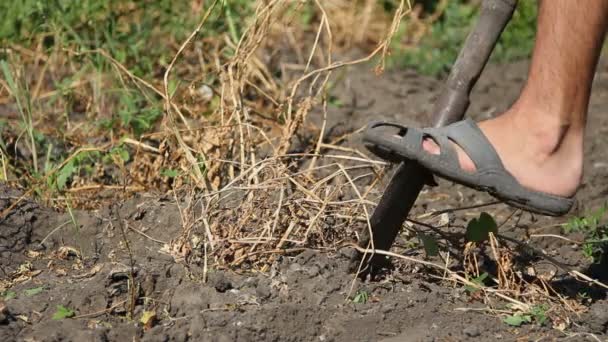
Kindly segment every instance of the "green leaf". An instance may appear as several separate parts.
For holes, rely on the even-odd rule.
[[[466,240],[474,242],[481,242],[487,240],[490,232],[497,234],[497,224],[493,217],[486,212],[481,213],[479,218],[475,218],[470,221],[467,226],[466,231]]]
[[[419,233],[418,236],[422,242],[425,250],[426,255],[430,257],[433,256],[437,256],[439,253],[439,249],[437,241],[434,237],[421,233]]]
[[[178,176],[178,171],[173,169],[162,169],[161,171],[161,175],[164,176],[171,178],[174,178]]]
[[[126,149],[122,148],[118,148],[116,152],[124,162],[128,162],[130,158],[129,152]]]
[[[57,305],[57,311],[53,314],[52,319],[55,320],[59,320],[67,318],[70,318],[75,316],[75,312],[72,310],[63,306],[64,305]]]
[[[477,285],[477,286],[466,285],[464,289],[470,293],[474,293],[480,290],[478,289],[485,286],[484,281],[490,275],[486,272],[485,272],[483,273],[477,277],[471,280],[471,282]]]
[[[30,297],[36,295],[40,293],[44,290],[44,287],[42,286],[38,287],[24,290],[23,293],[25,296]]]
[[[16,292],[12,291],[7,291],[2,294],[2,295],[5,301],[6,300],[12,299],[16,297]]]
[[[533,307],[531,311],[531,315],[534,316],[534,320],[540,325],[542,325],[546,322],[547,318],[546,314],[547,308],[546,306],[542,305],[538,305]]]
[[[67,181],[73,174],[76,170],[73,160],[69,162],[60,169],[57,174],[56,185],[57,183],[57,189],[61,190],[65,188]]]
[[[367,292],[365,291],[359,291],[355,296],[353,299],[353,302],[356,303],[361,304],[365,304],[369,298],[369,296]]]
[[[506,323],[506,324],[517,327],[521,326],[522,324],[531,322],[531,316],[529,315],[524,315],[516,314],[507,317],[502,321]]]

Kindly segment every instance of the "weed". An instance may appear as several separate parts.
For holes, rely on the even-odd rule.
[[[24,296],[29,297],[39,294],[44,291],[45,288],[43,286],[39,286],[39,287],[32,288],[24,290],[23,293]]]
[[[118,112],[118,116],[123,127],[128,127],[132,128],[136,136],[139,136],[145,132],[152,128],[153,124],[161,117],[162,113],[161,107],[157,104],[148,104],[144,97],[137,93],[127,92],[122,92],[120,98],[120,108]]]
[[[418,237],[421,241],[424,247],[426,255],[429,257],[435,256],[439,255],[439,246],[437,241],[435,237],[426,234],[420,233],[419,232]]]
[[[12,291],[5,291],[7,292],[3,292],[1,295],[5,301],[11,299],[16,298],[17,295],[16,292]]]
[[[0,67],[5,80],[17,106],[18,111],[21,118],[21,124],[28,137],[27,142],[28,147],[31,153],[34,172],[38,173],[38,167],[36,141],[32,116],[32,108],[30,94],[28,87],[27,82],[20,82],[21,78],[15,78],[15,72],[11,70],[7,62],[3,60],[0,60]]]
[[[574,233],[572,232],[582,233],[584,237],[582,248],[584,256],[596,263],[600,262],[608,249],[608,227],[603,221],[608,207],[605,205],[600,208],[584,216],[571,218],[567,223],[562,226],[565,233]]]
[[[512,315],[508,316],[503,319],[503,322],[509,325],[513,326],[518,327],[524,324],[531,323],[533,322],[541,326],[545,324],[548,318],[546,314],[547,310],[547,305],[536,305],[531,308],[529,312],[521,313],[516,313]]]
[[[175,178],[179,175],[179,171],[174,169],[161,169],[161,175],[170,178]]]
[[[479,218],[473,218],[468,224],[466,230],[466,237],[467,241],[478,242],[482,242],[487,240],[489,236],[489,233],[497,234],[497,224],[494,219],[490,214],[484,212],[480,214]]]
[[[465,290],[471,294],[473,294],[479,291],[479,289],[485,286],[485,282],[489,275],[486,271],[480,275],[472,279],[469,280],[477,286],[465,285]]]
[[[78,153],[67,161],[56,173],[47,178],[48,187],[57,191],[61,191],[65,189],[71,179],[82,172],[85,174],[91,174],[97,162],[100,158],[101,154],[95,151],[85,151]]]
[[[366,304],[369,299],[369,294],[367,291],[363,290],[359,290],[355,295],[352,300],[354,303],[361,304]]]
[[[62,305],[57,305],[57,309],[55,313],[53,314],[52,319],[55,320],[59,320],[67,318],[70,318],[75,316],[75,311]]]

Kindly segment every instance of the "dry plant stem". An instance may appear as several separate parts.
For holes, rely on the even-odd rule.
[[[135,307],[137,298],[137,294],[135,280],[135,261],[133,253],[128,239],[126,233],[125,226],[129,226],[128,225],[126,220],[122,221],[120,218],[120,215],[117,216],[120,222],[119,226],[124,243],[128,253],[130,265],[129,278],[129,297],[128,301],[129,305],[129,317],[133,319],[134,315]]]
[[[566,339],[564,340],[569,340],[574,338],[578,338],[576,340],[580,341],[580,339],[578,339],[582,336],[585,336],[593,339],[598,342],[603,342],[600,339],[600,338],[593,334],[589,333],[581,332],[583,333],[576,333],[567,335]],[[604,342],[605,342],[605,340],[603,341]]]
[[[325,99],[324,98],[322,107],[323,109],[323,119],[321,129],[319,133],[319,136],[314,152],[315,155],[318,155],[320,154],[321,147],[323,143],[323,138],[325,134],[326,125],[327,121],[327,100]],[[317,157],[315,156],[311,161],[308,169],[310,170],[314,168],[316,164],[317,160]]]
[[[444,209],[445,210],[432,211],[421,215],[417,217],[417,219],[421,219],[429,217],[433,217],[446,213],[452,213],[465,210],[476,209],[494,205],[502,203],[498,201],[491,201],[489,202],[483,203],[475,205],[454,208]]]
[[[501,239],[515,244],[523,248],[533,252],[536,255],[542,257],[561,269],[562,271],[569,272],[573,271],[572,267],[559,261],[540,250],[528,245],[528,244],[522,242],[512,238],[505,236],[501,234],[496,234],[497,237]]]
[[[133,227],[132,227],[125,222],[125,225],[131,230],[149,239],[150,240],[163,245],[167,244],[167,242],[165,241],[160,240],[156,239],[137,229]]]
[[[297,80],[293,86],[287,101],[287,107],[286,111],[287,117],[287,122],[284,134],[282,140],[279,145],[278,154],[285,154],[289,147],[289,139],[297,130],[303,118],[302,109],[305,108],[306,103],[302,103],[295,118],[292,118],[293,108],[293,104],[297,91],[302,83],[306,80],[319,74],[328,72],[345,66],[358,64],[369,61],[380,52],[382,51],[382,61],[388,52],[388,48],[390,44],[391,39],[398,29],[401,19],[411,11],[411,6],[408,1],[408,9],[405,11],[405,1],[401,0],[400,5],[395,14],[393,21],[385,39],[369,54],[365,57],[351,61],[330,63],[328,66],[311,71],[306,73]],[[381,62],[383,69],[383,62]]]
[[[446,271],[454,280],[456,280],[462,284],[484,291],[486,293],[492,294],[505,300],[517,305],[524,310],[529,310],[530,306],[527,304],[505,295],[498,290],[481,287],[477,283],[472,282],[453,271],[448,269],[446,270],[444,266],[427,261],[421,260],[403,255],[398,254],[387,251],[375,249],[368,249],[362,248],[354,244],[347,244],[362,253],[374,253],[406,260],[412,262],[435,268],[442,271]]]
[[[160,150],[157,148],[135,140],[130,138],[125,138],[121,140],[124,143],[139,147],[146,151],[151,152],[158,154],[160,153]]]
[[[336,188],[328,195],[326,197],[323,201],[321,207],[318,211],[316,215],[311,219],[306,230],[303,238],[301,242],[303,244],[307,242],[308,236],[316,223],[320,217],[324,214],[328,203],[328,200],[334,196],[338,189]]]
[[[192,153],[189,146],[184,141],[176,126],[172,111],[171,112],[172,106],[171,95],[169,92],[169,76],[178,58],[186,47],[200,31],[219,1],[215,0],[211,5],[196,28],[181,46],[173,58],[166,70],[163,79],[164,87],[165,111],[168,116],[171,129],[178,143],[191,165],[191,169],[194,173],[194,177],[200,187],[207,189],[210,187],[207,183],[198,165],[198,162]],[[180,111],[177,111],[182,121],[187,128],[190,129],[188,122],[183,116]]]
[[[124,300],[119,302],[112,305],[111,307],[94,312],[75,316],[71,319],[76,319],[93,317],[110,312],[114,309],[122,305],[126,304],[128,300]]]
[[[341,170],[353,189],[360,201],[364,212],[366,225],[368,230],[369,236],[370,237],[368,246],[372,249],[372,253],[369,257],[373,257],[375,248],[373,241],[373,233],[370,220],[370,216],[366,206],[363,202],[364,200],[356,186],[349,175],[346,171],[342,165],[338,165]],[[359,274],[361,271],[367,256],[367,252],[362,255],[356,274]],[[354,282],[356,279],[356,275],[352,283],[349,292],[349,296],[352,291],[354,286]]]
[[[39,244],[40,246],[44,246],[44,242],[52,235],[57,231],[73,221],[69,220],[61,224],[55,228],[41,240]]]
[[[219,0],[215,0],[211,5],[199,23],[196,28],[185,41],[184,41],[171,61],[164,74],[163,81],[164,89],[165,105],[165,109],[170,118],[172,118],[171,107],[171,95],[169,92],[168,84],[169,82],[169,76],[177,60],[183,51],[191,41],[200,31],[210,15],[217,4]],[[184,124],[189,128],[187,121],[182,117]]]
[[[548,255],[542,251],[535,248],[519,241],[505,236],[500,234],[496,235],[501,239],[511,242],[518,245],[531,251],[535,254],[542,257],[550,262],[559,268],[563,271],[571,275],[577,279],[592,283],[605,289],[608,289],[608,285],[581,273],[580,271],[575,270],[570,266],[560,262],[554,258]]]
[[[99,151],[103,151],[107,149],[107,146],[100,148],[80,148],[72,154],[61,163],[50,171],[44,175],[40,181],[32,185],[38,185],[42,182],[48,181],[48,178],[53,175],[62,168],[70,161],[80,153],[85,152]],[[2,219],[8,215],[18,204],[33,193],[37,186],[31,186],[30,189],[21,196],[14,202],[0,213],[0,219]]]
[[[119,190],[127,192],[138,192],[146,190],[143,186],[132,186],[116,185],[94,184],[91,184],[78,187],[74,187],[67,190],[68,193],[75,193],[85,191],[97,190],[95,191],[104,190]]]
[[[575,244],[580,245],[581,245],[585,242],[577,241],[573,240],[560,235],[552,234],[532,234],[528,237],[533,238],[540,238],[547,237],[559,239]]]
[[[0,159],[2,170],[2,178],[0,178],[0,181],[8,181],[8,179],[7,164],[9,163],[8,159],[5,155],[2,149],[0,149]]]
[[[382,56],[379,67],[377,71],[381,72],[384,71],[386,57],[389,51],[390,43],[393,36],[399,28],[400,23],[404,16],[410,13],[412,8],[410,1],[411,0],[407,0],[407,9],[405,9],[406,5],[406,0],[401,0],[399,6],[396,11],[388,33],[385,39],[380,46],[382,46],[382,51],[381,56]]]
[[[195,221],[195,224],[202,220],[203,224],[203,225],[205,229],[205,232],[207,239],[212,251],[215,249],[215,239],[211,231],[211,229],[208,218],[208,212],[207,207],[206,207],[204,202],[204,198],[200,198],[202,211],[200,218]],[[205,247],[206,249],[206,245],[205,243]]]

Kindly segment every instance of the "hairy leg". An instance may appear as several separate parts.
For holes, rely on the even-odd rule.
[[[520,183],[528,188],[557,195],[569,196],[575,193],[580,184],[583,169],[583,142],[587,111],[593,78],[608,24],[608,0],[589,0],[582,2],[567,0],[544,0],[539,2],[539,10],[536,40],[527,82],[518,100],[509,110],[496,118],[479,123],[480,127],[498,153],[507,169],[517,178]],[[456,146],[462,168],[469,171],[475,171],[475,165],[465,153]],[[423,141],[423,147],[430,153],[440,153],[439,148],[431,139]]]

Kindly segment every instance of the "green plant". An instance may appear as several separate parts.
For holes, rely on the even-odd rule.
[[[57,305],[57,309],[55,313],[53,314],[52,319],[55,320],[62,320],[60,319],[70,318],[75,316],[75,312],[73,310],[62,305]]]
[[[179,171],[174,169],[161,169],[160,173],[164,176],[170,178],[175,178],[179,175]]]
[[[418,237],[421,241],[424,247],[426,255],[429,257],[439,255],[439,246],[437,240],[432,236],[421,233],[418,233]]]
[[[40,286],[38,287],[32,288],[24,290],[23,293],[26,297],[30,297],[38,294],[44,291],[44,286]]]
[[[66,163],[47,179],[47,185],[52,189],[59,191],[64,190],[68,184],[68,182],[72,177],[80,172],[91,173],[96,163],[100,156],[100,153],[95,151],[83,151],[70,158]]]
[[[581,217],[572,217],[568,222],[563,225],[563,229],[566,234],[575,232],[583,234],[584,238],[582,248],[584,256],[595,262],[600,262],[604,255],[608,249],[608,227],[603,220],[606,214],[608,207],[605,205],[598,209]]]
[[[17,295],[16,292],[12,291],[5,291],[7,292],[3,292],[1,295],[5,301],[11,299],[16,298]]]
[[[433,23],[428,31],[415,47],[405,46],[399,43],[408,32],[407,21],[402,27],[398,34],[393,47],[394,53],[389,62],[391,66],[395,64],[413,68],[422,73],[429,75],[437,75],[447,72],[454,62],[461,48],[479,13],[479,6],[466,1],[449,1],[440,19]],[[536,11],[536,2],[522,1],[517,8],[512,19],[501,36],[492,56],[493,60],[502,62],[509,61],[529,56],[534,42]],[[424,1],[426,12],[432,12],[437,3],[432,1]]]
[[[467,285],[465,286],[465,290],[471,294],[473,294],[479,291],[479,289],[485,287],[485,282],[489,275],[486,271],[480,275],[470,280],[474,285]]]
[[[0,60],[0,68],[8,86],[10,92],[15,100],[21,120],[22,129],[26,132],[28,138],[26,141],[32,156],[32,166],[35,173],[38,173],[37,149],[35,132],[32,117],[32,106],[30,94],[28,87],[27,82],[22,82],[22,78],[16,78],[16,73],[10,68],[8,63],[4,60]]]
[[[367,291],[363,290],[359,290],[355,295],[352,300],[355,303],[361,304],[365,304],[369,299],[369,294]]]
[[[489,237],[489,233],[496,234],[498,228],[497,224],[492,216],[486,212],[482,212],[478,218],[474,218],[470,220],[467,226],[465,235],[467,241],[477,242],[481,242],[486,241]]]
[[[544,325],[547,320],[547,314],[546,316],[547,309],[547,305],[537,305],[532,307],[529,312],[520,313],[516,313],[512,315],[508,316],[503,319],[503,322],[509,325],[513,326],[518,327],[524,324],[529,323],[535,322],[539,325]]]
[[[132,128],[136,136],[139,136],[152,128],[154,123],[162,116],[161,106],[153,103],[151,105],[143,96],[138,93],[132,92],[122,92],[120,98],[120,107],[118,111],[118,116],[120,119],[120,124],[124,127],[128,127]]]

